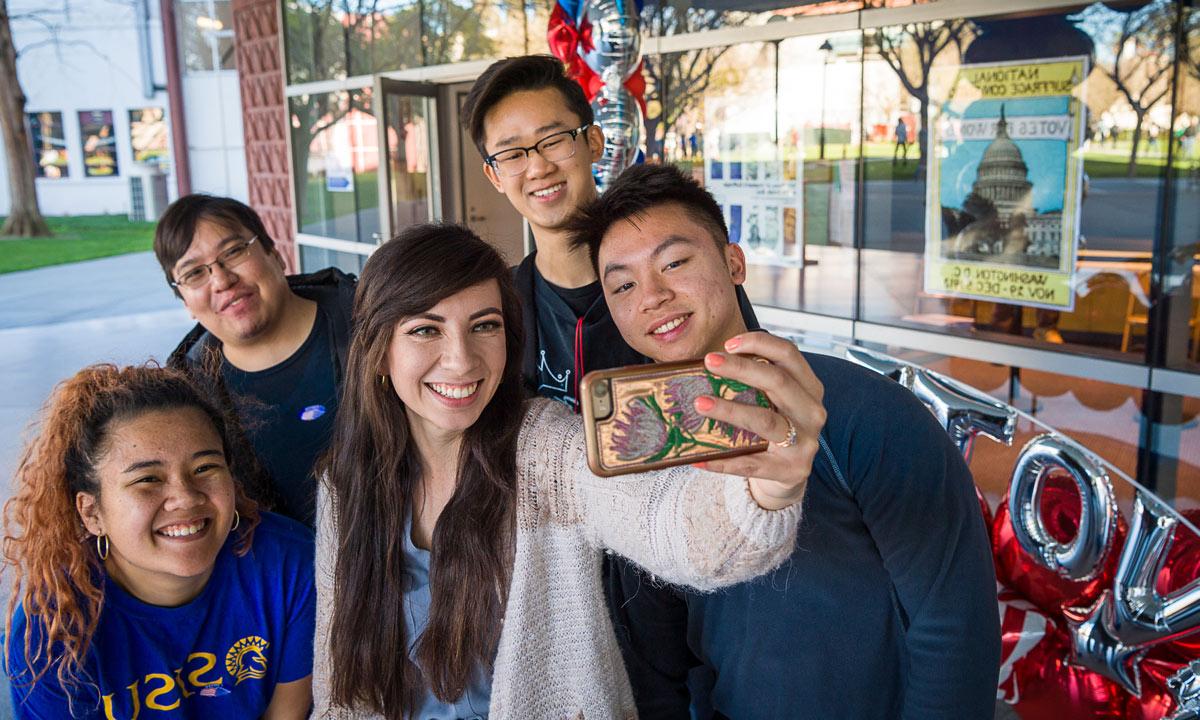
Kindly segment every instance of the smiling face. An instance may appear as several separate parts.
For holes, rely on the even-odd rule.
[[[652,207],[640,214],[612,224],[599,246],[598,264],[605,297],[614,321],[628,345],[658,362],[699,358],[708,351],[720,350],[725,340],[746,330],[739,308],[735,288],[745,280],[745,259],[739,246],[723,242],[720,249],[710,229],[692,219],[681,205],[669,204]]]
[[[212,267],[212,274],[207,283],[197,288],[181,286],[178,290],[189,312],[201,325],[226,345],[245,345],[267,334],[282,323],[290,289],[287,283],[282,259],[275,250],[265,251],[260,241],[250,245],[247,257],[232,268]],[[207,220],[199,220],[189,249],[174,266],[174,277],[179,278],[190,269],[201,263],[212,263],[222,251],[235,244],[249,240],[252,235],[244,228],[228,228]]]
[[[499,286],[494,279],[470,287],[439,302],[427,311],[398,321],[388,350],[386,371],[396,394],[406,407],[409,423],[415,435],[429,439],[459,435],[477,421],[501,382],[506,362],[506,341]]]
[[[100,488],[99,497],[81,492],[76,497],[77,509],[90,534],[108,536],[110,550],[105,565],[107,573],[130,593],[151,604],[176,605],[195,597],[205,585],[233,523],[236,489],[223,452],[221,439],[209,418],[199,408],[189,407],[150,411],[110,422],[95,469]]]
[[[549,163],[537,152],[530,152],[528,168],[517,176],[501,176],[485,162],[484,171],[495,188],[504,193],[517,211],[529,221],[535,235],[558,231],[579,205],[595,198],[597,193],[590,166],[603,154],[603,135],[598,126],[594,125],[570,142],[576,143],[575,154],[564,160]],[[512,147],[530,147],[551,133],[579,128],[583,121],[572,112],[557,89],[550,87],[512,93],[494,106],[484,119],[484,146],[489,155]]]

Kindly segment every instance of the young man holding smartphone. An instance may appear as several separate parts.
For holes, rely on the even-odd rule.
[[[1000,648],[992,558],[970,473],[948,436],[915,397],[894,382],[840,359],[806,353],[800,361],[815,376],[808,398],[792,397],[793,408],[819,401],[826,415],[808,480],[802,524],[791,560],[765,577],[708,596],[657,585],[629,566],[609,577],[610,603],[642,718],[689,718],[689,703],[697,718],[977,719],[993,717]],[[777,375],[786,342],[763,333],[746,333],[736,309],[734,289],[745,276],[741,249],[729,244],[721,208],[703,188],[671,166],[639,166],[624,172],[600,198],[582,208],[566,228],[576,252],[588,253],[616,325],[631,348],[659,362],[702,356],[715,374],[750,361],[739,354],[763,355],[777,365],[760,370],[762,383]],[[707,463],[713,470],[750,475],[782,471],[777,445],[766,453]],[[696,409],[739,426],[759,409],[701,397]]]

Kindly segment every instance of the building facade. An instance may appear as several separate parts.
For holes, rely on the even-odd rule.
[[[9,4],[13,35],[18,54],[18,76],[27,98],[27,119],[38,175],[35,182],[41,211],[46,215],[125,214],[131,210],[130,178],[165,173],[168,198],[178,196],[180,168],[186,166],[186,188],[247,199],[248,193],[242,110],[234,52],[234,37],[228,0],[183,0],[165,5],[174,17],[179,83],[171,83],[165,48],[162,4],[150,1],[69,0],[54,7],[19,0]],[[0,215],[8,212],[7,176],[0,178]],[[183,136],[174,122],[173,107],[182,110]],[[173,104],[168,84],[178,88],[178,102]],[[188,162],[176,162],[182,146]]]

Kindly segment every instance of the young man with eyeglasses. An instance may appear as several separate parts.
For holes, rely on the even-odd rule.
[[[460,119],[483,157],[483,173],[530,224],[536,247],[513,272],[521,298],[526,339],[522,374],[529,390],[577,409],[579,379],[588,371],[641,363],[647,360],[625,343],[612,321],[596,275],[586,254],[572,249],[563,227],[579,207],[598,197],[591,165],[602,156],[605,140],[581,87],[567,76],[562,62],[546,54],[511,58],[495,62],[480,75],[465,100]],[[740,305],[749,327],[758,327],[749,303],[739,289]]]
[[[169,207],[156,228],[154,251],[169,283],[197,323],[173,352],[169,364],[187,368],[205,379],[231,403],[269,485],[259,491],[275,510],[312,527],[314,516],[315,486],[311,468],[330,440],[349,340],[355,278],[332,267],[307,275],[286,276],[284,262],[260,218],[249,206],[232,199],[194,193],[179,199]]]

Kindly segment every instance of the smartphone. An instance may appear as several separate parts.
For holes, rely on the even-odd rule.
[[[694,400],[701,395],[709,395],[768,408],[773,407],[763,392],[747,385],[711,374],[700,360],[668,363],[639,365],[587,373],[581,384],[581,412],[584,419],[589,467],[597,475],[606,477],[765,451],[770,443],[749,431],[707,418],[694,409]]]

